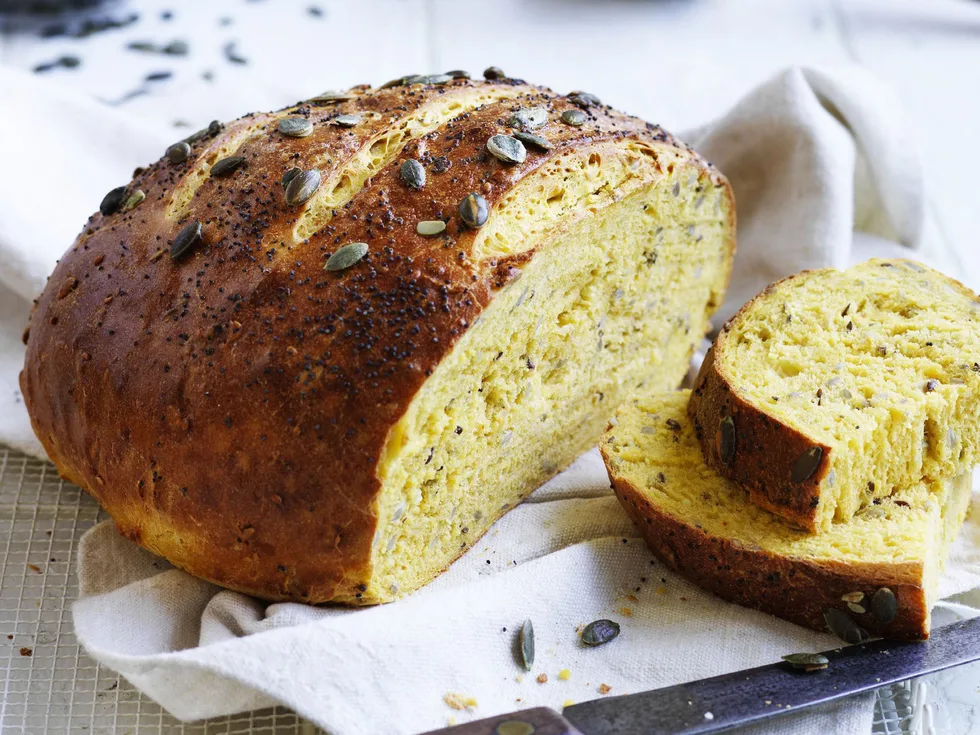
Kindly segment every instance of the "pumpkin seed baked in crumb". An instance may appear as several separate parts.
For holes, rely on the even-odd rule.
[[[747,488],[753,502],[812,531],[829,532],[834,521],[845,521],[870,503],[925,479],[951,479],[980,463],[980,305],[975,294],[952,279],[913,261],[875,259],[843,271],[828,269],[800,273],[773,284],[743,308],[725,325],[699,371],[689,408],[708,465]]]
[[[384,85],[323,94],[279,112],[254,114],[195,133],[110,195],[58,265],[32,316],[21,383],[36,433],[63,475],[97,497],[125,535],[198,577],[263,598],[362,604],[390,601],[430,581],[479,539],[497,518],[595,444],[617,405],[639,387],[660,390],[677,387],[727,285],[734,248],[734,203],[723,175],[661,128],[615,111],[585,92],[560,95],[490,70],[486,82],[459,73],[404,77]]]
[[[751,503],[747,490],[723,477],[705,462],[687,408],[689,390],[663,393],[647,393],[623,406],[599,446],[618,498],[658,558],[694,583],[720,597],[819,630],[827,628],[852,644],[870,635],[899,639],[927,639],[938,580],[952,542],[964,522],[971,494],[970,473],[948,480],[919,482],[879,500],[856,514],[849,522],[835,524],[823,534],[811,534]]]

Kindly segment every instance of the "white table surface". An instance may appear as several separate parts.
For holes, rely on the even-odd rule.
[[[943,267],[975,290],[980,289],[980,244],[974,220],[980,207],[980,2],[970,0],[486,0],[118,0],[106,9],[114,17],[138,10],[140,21],[126,28],[98,33],[86,39],[42,39],[35,33],[5,31],[0,36],[0,63],[26,70],[64,54],[78,55],[83,63],[76,69],[57,69],[37,77],[39,84],[63,84],[112,102],[140,85],[147,72],[170,70],[173,78],[148,85],[149,92],[120,106],[157,124],[173,125],[175,140],[215,118],[228,119],[253,109],[273,108],[326,89],[382,81],[405,74],[464,68],[477,75],[488,65],[498,65],[506,72],[559,90],[586,89],[617,107],[678,131],[701,124],[724,112],[743,93],[779,69],[791,64],[861,64],[895,87],[904,102],[909,125],[920,135],[929,196],[926,246]],[[931,706],[924,709],[923,732],[980,734],[980,667],[941,676],[930,688]],[[180,38],[191,44],[186,58],[137,53],[124,48],[131,40],[165,42]],[[231,40],[248,64],[229,64],[221,49]],[[311,4],[323,10],[322,18],[308,13]],[[174,11],[171,21],[160,18],[163,10]],[[213,82],[202,79],[204,70],[213,72]]]

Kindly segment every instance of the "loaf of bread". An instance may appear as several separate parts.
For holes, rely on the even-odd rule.
[[[832,269],[804,272],[771,285],[727,322],[702,366],[689,407],[708,465],[747,488],[754,503],[814,531],[828,531],[834,521],[845,521],[873,501],[927,479],[951,479],[980,463],[980,305],[975,294],[954,280],[914,262],[903,260],[872,260],[842,272]]]
[[[679,384],[727,284],[735,242],[731,188],[716,170],[660,128],[614,111],[586,92],[562,95],[490,72],[488,81],[469,80],[463,73],[406,77],[382,86],[324,94],[276,113],[252,114],[182,140],[106,199],[57,267],[32,316],[21,386],[36,432],[62,474],[98,498],[125,535],[199,577],[267,599],[362,604],[389,601],[428,582],[481,537],[493,521],[597,441],[611,414],[631,390],[666,390]]]
[[[688,391],[647,394],[623,406],[600,445],[616,494],[655,554],[666,564],[701,587],[724,598],[812,628],[830,630],[853,644],[870,635],[899,639],[928,638],[931,608],[936,596],[937,582],[951,543],[963,523],[972,492],[969,473],[949,481],[922,481],[875,502],[849,520],[821,534],[811,534],[751,503],[745,490],[706,465],[687,410]]]

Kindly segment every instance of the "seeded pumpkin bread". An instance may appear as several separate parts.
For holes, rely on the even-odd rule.
[[[558,94],[490,70],[485,81],[453,74],[406,77],[384,85],[323,94],[278,112],[253,114],[191,135],[107,196],[55,270],[31,318],[21,387],[37,434],[62,474],[98,498],[124,535],[199,577],[267,599],[362,604],[389,601],[428,582],[481,537],[496,519],[597,441],[616,406],[637,387],[660,390],[677,386],[727,284],[734,247],[734,210],[730,186],[719,172],[661,128],[612,110],[589,93]]]
[[[950,545],[964,521],[971,493],[970,473],[951,480],[920,482],[874,502],[845,523],[835,525],[824,534],[811,534],[751,503],[747,491],[718,473],[705,462],[687,408],[689,390],[644,395],[622,406],[600,446],[615,492],[656,555],[675,570],[703,588],[726,599],[818,630],[827,628],[852,644],[870,635],[899,639],[924,639],[929,635],[930,612]]]
[[[980,461],[980,304],[976,295],[957,282],[913,261],[875,259],[843,271],[828,269],[804,272],[773,284],[741,309],[724,327],[701,367],[689,408],[708,465],[748,488],[753,502],[812,531],[827,532],[834,521],[845,521],[874,500],[927,478],[948,479],[968,471]]]

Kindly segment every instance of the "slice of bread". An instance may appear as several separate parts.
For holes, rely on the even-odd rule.
[[[980,301],[960,283],[912,261],[875,259],[841,272],[831,269],[804,272],[771,285],[726,324],[702,366],[689,407],[707,464],[747,488],[753,502],[812,531],[827,532],[834,521],[845,521],[874,500],[927,478],[953,478],[980,461]]]
[[[849,523],[835,524],[824,534],[812,535],[751,503],[747,492],[706,465],[686,409],[688,390],[639,398],[621,408],[600,446],[615,492],[656,555],[669,566],[703,588],[726,599],[818,630],[827,628],[853,643],[868,634],[897,639],[925,639],[928,635],[938,579],[950,546],[964,521],[971,493],[970,474],[942,482],[922,482],[898,491],[859,512]]]

